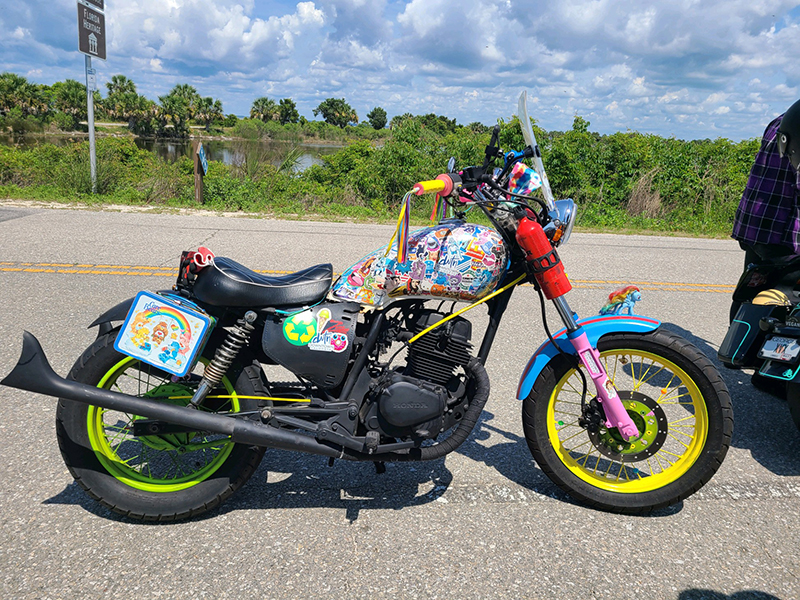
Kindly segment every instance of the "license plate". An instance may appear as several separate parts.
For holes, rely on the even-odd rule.
[[[137,295],[113,346],[118,352],[128,355],[176,376],[183,377],[190,371],[201,351],[214,324],[214,318],[150,292],[142,291]]]
[[[784,337],[772,337],[766,340],[759,353],[758,356],[762,358],[767,358],[784,362],[792,362],[800,353],[800,344],[797,339]]]

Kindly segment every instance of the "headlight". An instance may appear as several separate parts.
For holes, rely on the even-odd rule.
[[[567,242],[571,234],[574,224],[576,213],[576,205],[572,199],[564,199],[555,201],[555,209],[549,212],[550,223],[543,229],[552,243],[556,247]]]

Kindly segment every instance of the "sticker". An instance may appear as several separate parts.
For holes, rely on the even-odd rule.
[[[195,355],[201,348],[206,333],[211,325],[208,317],[176,305],[165,299],[148,292],[140,292],[135,299],[130,311],[115,341],[114,347],[118,351],[180,376],[185,375]]]
[[[307,310],[287,318],[283,326],[284,337],[292,344],[298,346],[306,346],[315,336],[317,332],[316,327],[317,323],[311,310]],[[327,311],[326,308],[319,312]],[[331,314],[328,310],[328,318]]]
[[[363,258],[345,272],[335,284],[332,293],[334,297],[380,307],[395,298],[432,296],[468,301],[474,301],[493,291],[505,272],[508,259],[508,255],[502,238],[493,229],[473,224],[461,224],[455,227],[440,225],[414,232],[409,236],[407,260],[401,263],[396,261],[396,251],[391,249],[385,257],[385,247]]]
[[[349,329],[342,321],[330,320],[330,312],[326,309],[322,309],[317,316],[317,320],[318,332],[308,344],[308,349],[314,351],[341,353],[348,347],[348,335]],[[321,319],[319,315],[327,312],[327,316]]]

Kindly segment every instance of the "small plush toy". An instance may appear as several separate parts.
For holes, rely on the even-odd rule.
[[[609,302],[599,310],[599,314],[604,315],[611,314],[615,315],[620,314],[626,309],[628,315],[633,314],[633,308],[636,302],[641,301],[641,292],[636,286],[630,285],[614,291],[608,297]]]

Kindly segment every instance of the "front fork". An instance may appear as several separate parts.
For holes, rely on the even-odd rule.
[[[590,343],[586,334],[576,320],[563,295],[552,300],[567,330],[567,336],[594,383],[597,394],[597,399],[602,407],[606,419],[605,426],[609,428],[616,428],[626,441],[638,437],[639,431],[624,406],[612,382],[607,375],[598,351]]]

